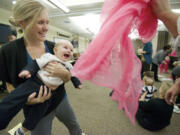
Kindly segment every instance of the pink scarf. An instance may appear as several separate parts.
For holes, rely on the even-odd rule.
[[[102,24],[101,28],[99,32],[95,38],[88,46],[85,52],[81,56],[76,63],[74,67],[71,71],[72,75],[78,77],[81,81],[88,80],[98,85],[108,87],[114,90],[112,97],[112,99],[118,101],[120,109],[124,109],[127,115],[130,119],[133,124],[135,123],[135,115],[137,111],[138,107],[138,99],[141,92],[142,87],[140,75],[141,68],[141,64],[140,60],[136,56],[133,47],[132,43],[128,36],[131,32],[132,29],[137,29],[141,38],[142,42],[147,42],[151,40],[156,32],[157,24],[157,19],[153,14],[151,10],[150,4],[150,0],[105,0],[102,10],[101,16],[104,20]]]

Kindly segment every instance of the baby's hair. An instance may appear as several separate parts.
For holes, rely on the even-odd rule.
[[[73,46],[71,42],[67,40],[63,39],[59,40],[55,45],[55,47],[60,46],[58,45],[69,44]]]
[[[145,81],[145,85],[149,86],[153,86],[154,82],[154,80],[152,78],[148,77],[143,81]]]
[[[143,76],[146,76],[152,78],[154,77],[154,73],[151,71],[147,71],[143,73]]]
[[[162,82],[161,86],[159,87],[162,89],[161,94],[162,97],[165,98],[166,93],[169,88],[170,90],[170,88],[172,85],[172,83],[166,82]]]
[[[143,73],[143,76],[146,76],[152,78],[154,77],[154,73],[151,71],[147,71]]]

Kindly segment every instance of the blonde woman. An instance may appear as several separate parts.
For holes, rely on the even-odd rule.
[[[46,35],[48,31],[48,27],[49,21],[48,14],[46,8],[39,2],[35,0],[18,0],[13,9],[13,15],[10,20],[11,24],[15,26],[20,27],[23,31],[23,37],[7,44],[3,46],[0,50],[0,80],[2,80],[11,83],[15,88],[25,80],[18,77],[18,75],[23,68],[34,59],[39,58],[44,54],[48,52],[53,54],[54,43],[50,42],[46,40]],[[46,101],[50,98],[52,102],[45,115],[40,121],[37,125],[35,129],[31,131],[31,135],[51,135],[52,121],[55,115],[61,122],[63,122],[69,131],[70,135],[81,135],[82,132],[76,118],[71,106],[70,107],[63,83],[59,89],[59,87],[53,92],[47,90],[48,88],[44,86],[40,86],[39,94],[33,93],[29,96],[28,100],[28,104],[36,104],[41,103]],[[67,82],[71,76],[69,72],[59,63],[52,63],[50,62],[45,68],[46,71],[49,72],[50,76],[58,77],[62,78],[63,82]],[[0,116],[5,116],[5,115],[5,114]],[[8,118],[8,113],[6,115]]]

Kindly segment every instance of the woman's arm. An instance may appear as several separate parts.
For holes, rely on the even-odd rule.
[[[69,71],[62,65],[59,63],[55,61],[51,62],[50,62],[46,65],[44,69],[48,72],[49,72],[50,76],[54,76],[58,77],[62,79],[64,83],[70,80],[71,79],[71,75]]]

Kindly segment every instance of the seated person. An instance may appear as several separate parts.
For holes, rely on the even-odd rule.
[[[172,115],[173,109],[173,105],[170,105],[166,103],[165,99],[165,95],[167,91],[171,86],[171,85],[172,84],[163,82],[161,86],[158,91],[158,96],[157,98],[153,98],[151,99],[147,102],[143,101],[145,100],[145,94],[141,96],[141,97],[139,100],[139,106],[138,110],[136,114],[136,118],[139,124],[144,128],[148,130],[155,131],[160,130],[164,128],[170,124],[170,122]]]
[[[173,64],[174,67],[179,66],[180,66],[180,61],[174,61]]]
[[[180,76],[180,65],[177,65],[177,66],[173,68],[172,73],[173,82],[175,83],[175,82]],[[174,105],[174,110],[172,110],[176,113],[180,113],[180,94],[179,94],[176,99],[176,101]]]
[[[161,74],[164,70],[165,73],[168,73],[168,69],[170,60],[170,57],[168,56],[166,56],[164,61],[160,64],[159,69],[160,67],[160,72]]]
[[[60,40],[55,46],[53,52],[54,50],[54,55],[47,53],[43,55],[38,59],[32,61],[32,63],[28,64],[25,68],[19,75],[19,77],[26,78],[28,78],[24,83],[20,85],[5,98],[0,103],[0,129],[5,129],[8,124],[13,117],[19,112],[22,107],[24,110],[25,121],[23,123],[23,127],[18,129],[19,130],[14,133],[22,132],[22,134],[28,130],[30,130],[34,129],[36,125],[42,117],[48,113],[47,111],[53,101],[51,98],[43,103],[39,104],[31,105],[24,105],[27,101],[28,96],[39,89],[41,85],[45,85],[53,91],[54,90],[58,87],[61,87],[63,84],[63,79],[61,79],[57,77],[52,77],[47,71],[43,70],[47,63],[52,62],[57,63],[57,62],[62,64],[63,65],[69,70],[73,67],[72,66],[68,61],[72,58],[73,54],[73,48],[72,44],[68,41],[64,40]],[[71,79],[73,83],[76,88],[80,88],[82,87],[80,82],[77,78],[73,77]]]
[[[158,89],[154,86],[154,82],[153,78],[147,77],[149,76],[145,76],[143,77],[144,85],[142,88],[142,96],[145,92],[146,93],[145,97],[145,101],[149,101],[154,95],[154,94],[157,90]]]

